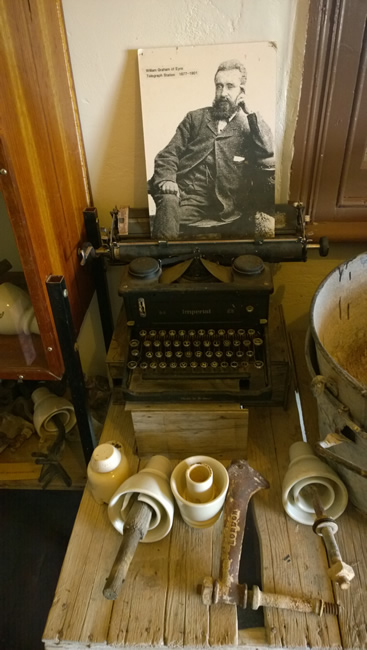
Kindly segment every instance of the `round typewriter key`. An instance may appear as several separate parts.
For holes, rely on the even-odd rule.
[[[204,339],[202,345],[203,343],[203,347],[207,349],[207,348],[211,347],[211,341],[207,339]]]
[[[154,370],[157,369],[157,363],[153,361],[153,363],[152,361],[149,365],[150,369]]]
[[[166,369],[167,367],[167,366],[166,362],[162,361],[159,364],[159,368],[162,369]]]
[[[221,359],[223,356],[223,352],[219,350],[215,351],[215,356],[217,359]]]
[[[170,340],[164,340],[163,344],[164,348],[169,349],[171,348],[172,344]]]
[[[182,358],[183,356],[183,352],[181,350],[177,350],[175,353],[175,357],[178,359]]]
[[[168,335],[172,338],[174,338],[176,335],[176,330],[172,329],[170,331],[169,329]]]
[[[240,347],[241,345],[241,341],[239,339],[235,339],[234,341],[233,339],[233,347],[236,348]]]
[[[249,365],[248,361],[242,361],[241,364],[241,369],[245,370],[248,369],[250,364]]]
[[[183,361],[181,363],[180,361],[179,367],[183,369],[187,368],[188,365],[187,362]]]
[[[209,350],[208,349],[205,353],[205,357],[208,359],[212,358],[213,356],[213,351]]]
[[[231,368],[235,369],[238,368],[238,364],[239,365],[237,361],[232,361],[230,364]]]
[[[194,348],[200,348],[201,346],[201,341],[197,340],[194,340],[192,344]]]
[[[243,358],[245,353],[241,350],[237,350],[235,354],[236,358],[239,359]]]
[[[218,368],[218,364],[219,365],[217,361],[213,361],[210,363],[210,367],[215,369]]]
[[[171,362],[169,365],[169,367],[173,369],[177,368],[177,363],[175,362]]]
[[[185,349],[186,347],[186,349],[191,347],[191,342],[188,340],[184,340],[182,344]]]
[[[130,353],[132,357],[137,357],[141,354],[140,353],[139,349],[135,348],[131,350]]]
[[[163,352],[159,350],[156,352],[155,353],[155,358],[158,359],[162,359],[163,357]]]
[[[259,337],[255,337],[253,340],[253,344],[258,347],[260,347],[263,343],[263,339],[262,339]]]
[[[208,367],[208,363],[204,361],[200,363],[200,367],[202,368],[206,368]]]
[[[222,361],[220,365],[222,369],[223,368],[224,369],[229,367],[229,366],[228,362],[224,361]]]
[[[144,370],[148,368],[148,363],[144,362],[141,362],[139,365],[139,367],[143,370]]]
[[[160,338],[164,338],[166,335],[166,330],[162,329],[158,331],[158,334]]]
[[[182,329],[181,328],[178,332],[178,336],[182,339],[186,336],[186,331]]]
[[[235,335],[235,330],[231,328],[232,329],[228,329],[227,334],[228,337],[233,338]]]
[[[249,339],[245,339],[244,341],[243,339],[243,346],[246,350],[247,349],[251,347],[251,341]]]
[[[225,352],[225,356],[227,360],[228,359],[232,358],[234,353],[232,352],[234,351],[228,350]]]
[[[190,367],[194,369],[198,367],[198,363],[196,361],[192,361],[191,363],[190,361]]]
[[[231,341],[229,339],[225,339],[224,341],[223,339],[223,346],[226,350],[227,349],[231,347]]]
[[[170,350],[166,350],[165,352],[165,356],[168,360],[169,359],[173,357],[173,352]]]
[[[140,346],[140,344],[139,340],[135,339],[131,339],[129,343],[129,347],[131,348],[135,348]]]
[[[248,337],[251,341],[254,336],[255,336],[256,332],[254,329],[248,329],[247,334]]]
[[[147,336],[147,331],[143,329],[139,331],[139,336],[142,340],[143,339]]]
[[[148,359],[152,359],[153,357],[154,356],[152,351],[147,351],[145,355],[146,358]]]
[[[173,346],[176,350],[177,349],[181,347],[181,341],[177,339],[176,338],[173,342]]]
[[[149,349],[153,346],[152,345],[151,341],[147,340],[144,340],[143,345],[144,349],[148,350]]]
[[[205,330],[203,329],[199,329],[197,333],[199,338],[203,338],[205,335]]]
[[[237,330],[237,335],[241,340],[246,336],[246,332],[244,328],[243,330],[242,328]]]
[[[157,334],[157,331],[153,329],[149,331],[149,336],[152,340],[153,339],[156,337]]]
[[[218,329],[218,336],[220,337],[224,337],[226,333],[225,329],[221,328],[222,329]]]
[[[132,370],[138,367],[136,366],[138,365],[136,361],[129,361],[127,365],[128,368]]]
[[[201,358],[203,354],[201,350],[196,350],[194,353],[195,357],[200,359]]]
[[[256,369],[260,369],[263,368],[264,364],[264,362],[259,360],[255,360],[254,365],[254,366]]]
[[[208,329],[208,330],[207,334],[209,338],[213,338],[215,335],[215,330],[213,329]]]
[[[184,354],[185,358],[189,359],[193,357],[193,352],[190,350],[188,350],[184,352]]]
[[[251,359],[252,358],[254,357],[254,352],[251,350],[247,350],[246,354],[247,358]]]
[[[213,348],[218,349],[220,347],[221,343],[220,341],[216,339],[212,342]]]
[[[189,338],[193,339],[194,337],[195,339],[196,334],[196,330],[192,329],[190,329],[189,331],[188,329],[188,334]]]

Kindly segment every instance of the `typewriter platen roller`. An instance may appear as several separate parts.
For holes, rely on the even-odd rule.
[[[232,266],[223,266],[202,257],[188,260],[163,269],[160,260],[148,257],[140,257],[133,260],[123,270],[119,291],[124,300],[124,307],[127,324],[126,356],[122,382],[122,392],[127,400],[184,401],[234,401],[247,405],[261,403],[274,403],[273,370],[269,355],[268,333],[269,297],[273,290],[272,278],[269,266],[260,258],[254,255],[242,255],[234,259]]]

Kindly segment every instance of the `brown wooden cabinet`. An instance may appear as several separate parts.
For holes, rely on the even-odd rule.
[[[365,0],[310,0],[310,7],[301,98],[294,147],[290,192],[290,200],[303,202],[312,221],[311,228],[315,235],[326,235],[337,241],[359,241],[367,239],[367,35],[367,4]]]
[[[91,195],[69,60],[60,0],[2,0],[0,5],[1,57],[0,94],[0,190],[3,195],[22,264],[25,279],[39,325],[40,335],[0,336],[0,378],[49,379],[61,377],[65,371],[47,291],[46,280],[51,275],[64,276],[75,329],[77,335],[93,291],[90,269],[80,266],[77,251],[84,238],[83,210],[91,204]]]

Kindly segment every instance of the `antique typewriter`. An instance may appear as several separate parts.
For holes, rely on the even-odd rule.
[[[210,241],[151,241],[144,236],[125,237],[119,233],[115,222],[107,240],[85,245],[83,254],[86,259],[92,249],[92,256],[108,257],[111,263],[123,265],[118,293],[123,299],[119,323],[119,371],[114,376],[114,382],[126,401],[158,402],[231,401],[247,406],[258,404],[285,404],[289,380],[289,361],[272,358],[269,341],[269,301],[273,286],[270,262],[305,260],[307,246],[317,247],[307,241],[302,214],[297,210],[294,231],[284,228],[277,238],[261,241],[242,240]],[[327,254],[326,241],[320,245],[320,254]],[[87,217],[93,221],[93,212],[87,211]]]

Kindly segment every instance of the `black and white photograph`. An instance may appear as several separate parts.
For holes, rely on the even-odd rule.
[[[276,46],[270,42],[150,49],[140,49],[138,53],[150,224],[152,237],[166,240],[187,239],[262,238],[274,236],[275,224],[274,214],[275,164],[274,140],[276,116]]]

